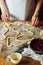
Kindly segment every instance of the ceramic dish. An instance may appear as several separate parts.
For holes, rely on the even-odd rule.
[[[10,61],[15,64],[21,63],[20,62],[22,59],[22,55],[19,53],[12,53],[10,56]]]
[[[30,46],[33,51],[38,54],[43,54],[43,39],[38,39],[40,38],[36,39],[35,39],[31,41]]]

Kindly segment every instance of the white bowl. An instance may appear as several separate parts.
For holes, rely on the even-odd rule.
[[[22,59],[22,55],[19,53],[12,53],[10,56],[10,61],[15,64],[21,63],[20,62]],[[16,56],[16,59],[11,57],[13,56],[11,55]]]

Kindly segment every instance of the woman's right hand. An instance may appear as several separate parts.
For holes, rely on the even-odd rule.
[[[10,19],[9,16],[9,14],[6,8],[4,7],[1,9],[2,13],[1,17],[3,21],[6,21]]]
[[[4,0],[0,0],[0,5],[2,13],[1,17],[3,21],[6,21],[10,19],[9,12],[8,11]]]

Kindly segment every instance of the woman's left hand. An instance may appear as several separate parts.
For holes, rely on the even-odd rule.
[[[38,26],[39,25],[39,21],[38,16],[34,15],[33,14],[32,19],[31,21],[33,26]]]

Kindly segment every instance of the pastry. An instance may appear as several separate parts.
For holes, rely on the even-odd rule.
[[[19,46],[20,46],[27,43],[29,41],[27,40],[22,40],[11,38],[9,37],[7,40],[7,46],[9,47],[16,46],[14,47]]]
[[[33,35],[34,37],[34,33],[30,31],[21,31],[19,36],[27,36],[27,35],[32,37]]]
[[[8,32],[8,27],[7,29],[4,25],[0,31],[1,34],[4,34]]]
[[[6,36],[4,34],[0,34],[0,41],[4,40],[5,38],[6,40]]]
[[[17,36],[19,33],[19,32],[15,30],[9,29],[9,30],[6,34],[7,37],[11,36],[9,37],[13,36]]]
[[[20,36],[16,39],[21,40],[29,40],[27,41],[31,40],[30,41],[35,38],[30,36],[26,35],[28,36],[24,35],[26,36],[22,35],[24,36]]]
[[[43,30],[41,30],[40,33],[40,37],[43,38]]]

